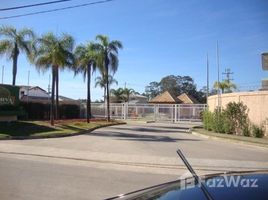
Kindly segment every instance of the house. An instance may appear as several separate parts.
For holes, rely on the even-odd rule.
[[[45,119],[49,119],[50,113],[51,97],[49,93],[45,90],[38,86],[20,86],[19,95],[19,99],[27,114],[27,117],[31,119],[40,120]],[[79,118],[80,116],[80,102],[76,100],[67,97],[61,96],[59,96],[59,115],[61,119],[72,118]]]
[[[144,104],[148,102],[148,98],[145,96],[138,94],[130,94],[129,99],[129,104]]]
[[[21,102],[27,102],[44,103],[49,103],[50,101],[50,96],[48,92],[38,86],[33,86],[35,87],[29,86],[20,86],[19,94],[19,98]]]

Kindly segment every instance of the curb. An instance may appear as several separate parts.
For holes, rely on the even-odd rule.
[[[20,140],[35,139],[39,139],[56,138],[69,137],[74,136],[83,135],[83,134],[91,132],[97,129],[107,127],[119,125],[123,125],[127,123],[124,122],[120,122],[116,123],[108,124],[97,126],[93,128],[85,130],[75,133],[68,133],[57,135],[58,134],[53,135],[41,136],[8,136],[1,138],[0,139],[1,140]]]
[[[191,134],[207,139],[212,139],[219,140],[230,141],[234,143],[237,143],[245,145],[250,146],[267,149],[268,147],[268,145],[258,143],[250,142],[243,141],[229,138],[225,138],[221,137],[213,136],[208,135],[196,132],[197,131],[192,131]]]

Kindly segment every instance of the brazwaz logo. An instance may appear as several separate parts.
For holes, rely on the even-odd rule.
[[[10,91],[9,90],[5,88],[0,86],[0,105],[14,105],[15,101],[15,97],[11,95]]]

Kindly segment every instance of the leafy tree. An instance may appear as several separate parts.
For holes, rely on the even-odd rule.
[[[76,47],[75,52],[76,61],[75,74],[82,73],[84,77],[84,81],[85,80],[87,76],[87,123],[89,123],[91,116],[91,93],[90,89],[91,77],[91,73],[92,73],[96,70],[97,64],[96,66],[97,55],[97,51],[95,47],[95,44],[90,42],[85,45],[80,45]]]
[[[105,77],[106,81],[106,87],[107,107],[107,121],[110,121],[110,103],[109,92],[110,94],[109,87],[109,83],[108,79],[110,72],[115,73],[117,70],[119,64],[118,55],[118,50],[123,48],[123,46],[121,42],[117,40],[110,41],[108,37],[103,35],[97,35],[96,38],[97,42],[97,47],[99,52],[98,59],[98,65],[100,66],[100,70]]]
[[[177,76],[171,75],[169,76],[165,76],[167,77],[162,78],[159,84],[161,93],[165,91],[169,91],[172,94],[176,96],[178,95],[180,91],[180,87],[178,83],[178,81],[179,81]]]
[[[35,57],[34,62],[38,70],[45,71],[51,68],[52,72],[52,83],[51,106],[51,110],[50,115],[51,125],[54,125],[54,116],[58,116],[58,109],[59,79],[59,68],[64,69],[64,67],[72,67],[74,64],[74,56],[72,52],[74,44],[74,40],[73,37],[67,34],[62,34],[59,38],[50,32],[45,34],[37,40],[37,50],[34,57]],[[56,88],[56,115],[55,113],[55,101],[54,103],[55,95],[55,90]]]
[[[35,36],[32,30],[27,28],[21,29],[23,30],[18,30],[15,28],[11,26],[2,26],[0,29],[0,36],[5,38],[0,41],[0,55],[6,54],[7,58],[13,61],[13,67],[12,71],[13,75],[12,85],[15,85],[16,83],[17,67],[18,57],[20,53],[21,52],[22,52],[26,53],[27,57],[31,60],[32,56],[32,51],[34,50],[33,43]]]
[[[155,97],[161,93],[161,91],[159,85],[160,85],[159,83],[155,81],[156,82],[152,82],[148,84],[150,85],[146,86],[144,95],[148,97],[150,99],[154,98]]]
[[[200,103],[205,103],[206,101],[205,93],[202,89],[198,91],[195,84],[193,79],[189,76],[182,76],[168,75],[170,76],[163,77],[160,82],[151,82],[145,89],[145,96],[149,97],[149,99],[151,99],[160,94],[166,91],[168,91],[175,96],[177,96],[183,93],[186,93],[192,96],[197,99]]]

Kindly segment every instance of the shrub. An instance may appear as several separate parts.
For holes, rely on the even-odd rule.
[[[246,105],[245,105],[241,102],[237,103],[235,102],[231,102],[229,103],[228,103],[225,110],[224,111],[225,115],[229,122],[228,123],[230,127],[230,132],[234,134],[244,134],[243,129],[247,135],[248,134],[246,128],[247,130],[249,125],[248,114],[248,109]]]
[[[242,130],[243,135],[247,137],[250,137],[251,136],[251,132],[250,127],[248,122],[248,125],[243,127]]]
[[[223,123],[224,125],[223,121],[225,121],[224,117],[225,117],[222,111],[218,110],[215,110],[213,114],[212,129],[214,131],[220,133],[224,133],[224,127]]]
[[[228,117],[224,109],[222,114],[223,118],[222,116],[223,129],[224,133],[228,134],[232,134],[232,125],[231,121]]]
[[[254,125],[252,127],[252,135],[257,138],[262,138],[264,135],[264,131],[262,126],[258,127],[260,126]]]
[[[202,119],[204,126],[205,129],[211,131],[213,128],[213,113],[208,110],[206,110],[202,112]]]

